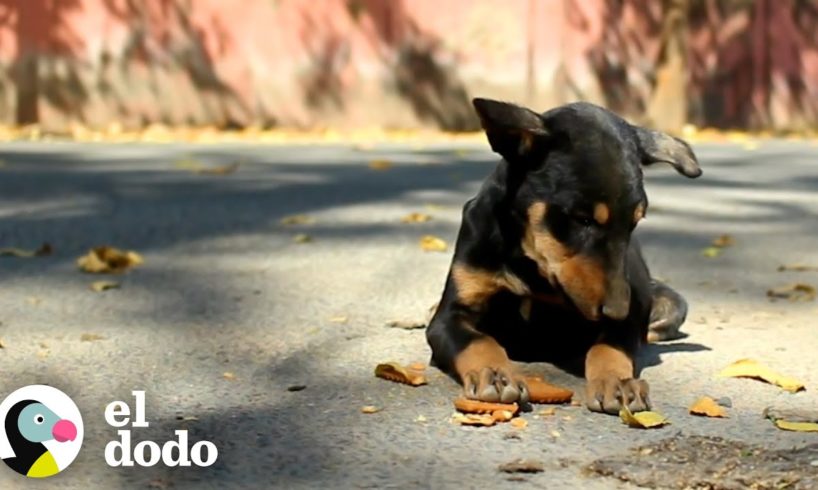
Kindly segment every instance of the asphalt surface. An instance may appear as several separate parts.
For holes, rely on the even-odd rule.
[[[54,255],[29,259],[0,257],[0,395],[29,384],[51,384],[71,395],[84,415],[86,434],[82,452],[71,467],[38,488],[633,488],[629,484],[590,475],[583,469],[596,459],[627,454],[630,448],[678,435],[713,435],[779,450],[818,442],[818,435],[780,431],[760,416],[764,407],[815,408],[818,404],[816,302],[770,301],[766,289],[798,281],[818,285],[818,272],[777,272],[779,264],[818,264],[818,146],[806,142],[768,141],[754,149],[740,144],[696,145],[705,176],[689,181],[667,168],[649,168],[646,184],[651,206],[638,233],[654,275],[666,280],[690,300],[686,339],[652,347],[645,356],[654,404],[673,424],[650,432],[627,428],[615,417],[590,413],[582,407],[561,407],[553,417],[527,413],[528,427],[463,428],[449,423],[457,385],[432,369],[427,386],[412,388],[373,378],[373,366],[382,361],[428,361],[423,331],[386,328],[391,320],[422,320],[441,292],[451,253],[423,252],[417,240],[429,233],[453,243],[461,208],[497,161],[484,144],[379,146],[365,149],[346,146],[122,145],[47,143],[6,143],[0,152],[0,247],[37,248],[43,241],[53,244]],[[220,448],[218,463],[208,468],[108,468],[103,459],[104,446],[117,435],[102,417],[106,405],[140,388],[147,392],[148,429],[134,429],[134,439],[169,440],[175,429],[189,428],[191,441],[211,440]],[[136,250],[145,257],[144,265],[119,278],[121,289],[95,293],[88,288],[96,278],[78,271],[74,260],[93,246],[106,244]],[[715,377],[721,367],[748,356],[805,382],[808,390],[794,395],[758,381]],[[692,418],[686,409],[700,394],[731,398],[730,419]],[[510,481],[496,466],[520,457],[544,462],[545,472]],[[583,381],[547,365],[525,367],[581,393]],[[204,175],[189,171],[191,159],[207,166],[242,162],[231,175]],[[712,259],[701,254],[714,238],[727,232],[736,242]],[[0,464],[1,488],[31,488],[32,484]],[[405,225],[399,219],[411,211],[432,214],[431,222]],[[315,217],[312,224],[282,226],[280,219],[298,213]],[[391,169],[373,170],[366,163],[380,158],[391,161]],[[377,414],[360,413],[365,404],[382,408]],[[295,234],[310,235],[310,243],[296,243]],[[84,333],[102,338],[82,341]]]

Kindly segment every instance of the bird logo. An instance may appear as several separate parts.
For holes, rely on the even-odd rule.
[[[7,397],[0,406],[0,416],[2,416],[5,441],[0,438],[0,456],[7,465],[20,474],[33,478],[45,478],[58,474],[72,462],[78,453],[82,440],[82,419],[76,406],[68,396],[55,388],[42,385],[33,385],[19,389]]]

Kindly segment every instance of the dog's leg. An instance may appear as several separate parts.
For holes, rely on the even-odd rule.
[[[651,283],[652,306],[647,338],[649,342],[657,342],[677,339],[685,336],[679,331],[686,318],[687,312],[687,301],[677,292],[665,284],[654,279]]]
[[[477,328],[485,314],[489,298],[504,285],[500,276],[454,267],[449,277],[443,298],[427,329],[427,339],[432,351],[432,363],[453,377],[463,385],[465,396],[472,399],[494,402],[528,401],[528,390],[522,378],[517,375],[505,350],[493,337],[481,332]]]

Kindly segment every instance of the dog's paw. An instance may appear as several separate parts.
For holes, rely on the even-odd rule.
[[[528,388],[523,378],[516,375],[509,369],[486,367],[479,371],[469,371],[463,378],[464,394],[466,398],[495,403],[511,403],[516,402],[527,403],[529,399],[529,393]]]
[[[624,404],[632,412],[650,410],[649,389],[646,381],[639,379],[621,379],[611,376],[598,379],[588,380],[586,387],[586,405],[591,411],[617,414]]]

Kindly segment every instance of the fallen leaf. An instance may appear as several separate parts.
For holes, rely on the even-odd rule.
[[[804,385],[796,379],[782,375],[768,367],[752,359],[741,359],[724,368],[719,374],[720,377],[743,377],[757,379],[776,385],[786,390],[794,393],[805,389]]]
[[[279,220],[280,224],[285,226],[296,225],[303,225],[314,224],[317,220],[313,217],[308,215],[302,214],[293,215],[284,217]]]
[[[432,216],[424,213],[414,212],[402,217],[400,220],[403,223],[423,223],[432,220]]]
[[[422,329],[426,328],[426,324],[424,322],[407,320],[394,320],[387,323],[387,327],[394,328],[398,328],[408,330],[418,329]]]
[[[460,413],[455,413],[452,417],[452,421],[461,425],[472,426],[493,426],[495,422],[491,415],[486,414]]]
[[[498,470],[505,473],[538,473],[544,471],[544,466],[542,462],[535,460],[530,460],[518,459],[498,466]]]
[[[666,417],[656,412],[648,411],[644,411],[633,413],[626,407],[622,407],[619,413],[621,420],[630,427],[646,429],[661,427],[670,423]]]
[[[369,405],[361,407],[361,412],[365,414],[373,414],[379,412],[381,409],[375,406]]]
[[[573,396],[573,391],[550,384],[546,382],[539,376],[527,376],[525,380],[529,390],[529,400],[531,403],[554,404],[560,404],[570,402]]]
[[[416,422],[423,423],[427,421],[426,417],[422,415],[418,415],[416,419],[415,420]]]
[[[349,317],[345,315],[338,315],[329,318],[329,321],[333,323],[344,324],[348,323]]]
[[[710,397],[705,396],[698,399],[694,404],[690,406],[689,411],[690,414],[710,417],[727,418],[728,416],[726,409],[720,405],[713,399]]]
[[[7,248],[0,248],[0,257],[4,256],[22,258],[29,258],[47,256],[53,254],[53,247],[48,243],[43,243],[37,250],[29,250],[11,247]]]
[[[560,432],[556,430],[552,430],[549,434],[554,438],[560,438],[561,436]]]
[[[771,289],[767,291],[767,296],[771,298],[782,298],[787,299],[790,301],[811,301],[815,299],[816,295],[816,289],[811,285],[803,283],[795,283],[793,284]]]
[[[506,422],[513,419],[514,415],[513,411],[507,410],[497,410],[493,412],[492,411],[491,415],[495,422]]]
[[[313,241],[312,237],[310,235],[306,234],[298,234],[293,237],[293,242],[300,244],[303,244],[308,243]]]
[[[723,248],[735,245],[735,240],[730,234],[724,234],[717,237],[712,241],[711,245],[714,247]]]
[[[777,270],[780,272],[787,271],[805,272],[810,271],[818,271],[818,266],[809,265],[805,264],[784,264],[779,266]]]
[[[0,349],[2,349],[6,347],[6,346],[3,340],[1,338],[0,341]]]
[[[428,383],[423,373],[405,367],[395,362],[382,363],[377,365],[374,372],[376,377],[413,386],[420,386]]]
[[[447,250],[447,243],[442,239],[432,235],[425,235],[420,239],[419,244],[422,250],[429,252],[429,251],[444,252]]]
[[[542,410],[538,412],[538,415],[543,416],[554,416],[556,413],[556,407],[549,407],[549,408]]]
[[[83,333],[80,337],[80,341],[85,342],[90,342],[94,341],[105,340],[106,338],[104,336],[92,333]]]
[[[777,427],[783,430],[791,431],[804,432],[818,432],[818,423],[810,422],[793,422],[785,420],[775,420],[774,423]]]
[[[422,372],[427,368],[426,364],[421,362],[413,362],[407,367],[411,370]]]
[[[385,159],[373,159],[368,164],[370,169],[377,170],[389,170],[392,166],[392,161]]]
[[[506,404],[504,403],[494,403],[468,399],[463,397],[460,397],[454,400],[454,405],[457,410],[464,413],[489,414],[499,411],[510,411],[514,416],[519,410],[519,406],[515,403]]]
[[[713,258],[718,257],[721,253],[722,248],[716,247],[708,247],[702,250],[702,255],[708,258]]]
[[[111,281],[96,281],[90,284],[90,289],[96,292],[100,292],[111,289],[116,289],[120,288],[120,283]]]
[[[92,249],[84,256],[77,259],[77,265],[83,271],[89,273],[119,273],[124,272],[133,267],[141,265],[144,261],[140,254],[133,251],[125,251],[109,246],[100,246]]]
[[[528,423],[526,419],[520,418],[515,418],[511,420],[510,424],[514,427],[518,429],[523,429],[527,427]]]
[[[224,372],[222,376],[223,376],[224,379],[230,381],[234,381],[236,378],[235,374],[231,372]]]

